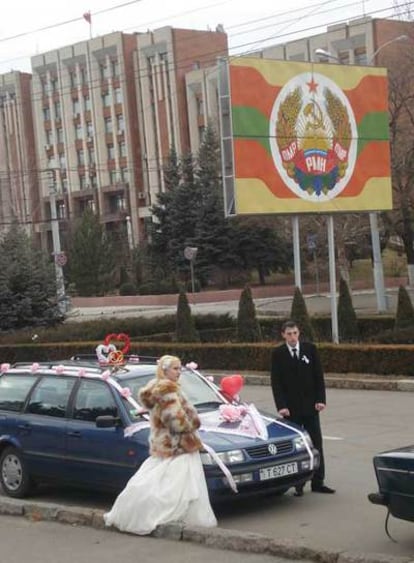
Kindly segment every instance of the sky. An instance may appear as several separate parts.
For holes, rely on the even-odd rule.
[[[394,17],[396,13],[393,0],[289,0],[285,3],[281,0],[182,0],[72,0],[68,2],[58,2],[54,0],[10,0],[0,22],[0,74],[15,70],[30,72],[30,56],[89,39],[91,31],[94,37],[115,31],[123,31],[128,33],[141,32],[169,25],[174,27],[207,30],[213,30],[221,23],[229,38],[230,53],[246,53],[274,44],[286,42],[301,37],[323,32],[327,26],[365,15],[384,18]],[[91,12],[91,28],[82,15]],[[401,5],[411,5],[411,1],[399,0]]]

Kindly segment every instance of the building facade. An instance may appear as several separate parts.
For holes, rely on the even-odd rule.
[[[31,74],[13,71],[0,76],[0,231],[7,231],[14,220],[25,226],[28,234],[32,234],[32,228],[40,219],[40,211],[36,154],[31,102]]]

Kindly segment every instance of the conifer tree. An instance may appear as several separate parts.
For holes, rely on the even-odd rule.
[[[290,318],[296,322],[301,333],[301,338],[305,340],[313,341],[315,338],[314,332],[310,318],[307,309],[306,304],[301,291],[299,287],[296,287],[295,289],[291,307]]]
[[[358,341],[360,337],[357,317],[353,306],[352,299],[348,285],[344,278],[341,277],[339,287],[338,312],[338,319],[339,337],[340,341],[349,342]]]
[[[54,266],[46,255],[32,246],[30,239],[17,224],[13,224],[0,242],[0,330],[9,330],[54,323],[61,318],[56,297],[56,280]]]
[[[246,285],[241,294],[239,302],[237,322],[237,340],[240,342],[258,342],[262,340],[261,329],[260,325],[256,317],[256,312],[250,286]]]
[[[200,340],[191,311],[185,291],[181,289],[179,293],[178,300],[176,318],[176,340],[179,342],[197,342]]]
[[[394,330],[402,329],[414,325],[414,308],[410,297],[405,287],[401,285],[399,287],[397,305],[395,321],[394,326]]]

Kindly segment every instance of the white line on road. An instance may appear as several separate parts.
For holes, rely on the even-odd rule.
[[[324,434],[323,439],[325,440],[340,441],[345,439],[341,437],[331,436],[325,436]]]

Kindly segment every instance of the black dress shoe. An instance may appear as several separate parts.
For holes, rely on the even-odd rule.
[[[303,487],[296,487],[294,495],[296,497],[302,497],[304,493],[303,492]]]
[[[335,489],[333,489],[325,485],[315,485],[311,487],[312,492],[317,492],[327,494],[333,494],[335,493]]]

